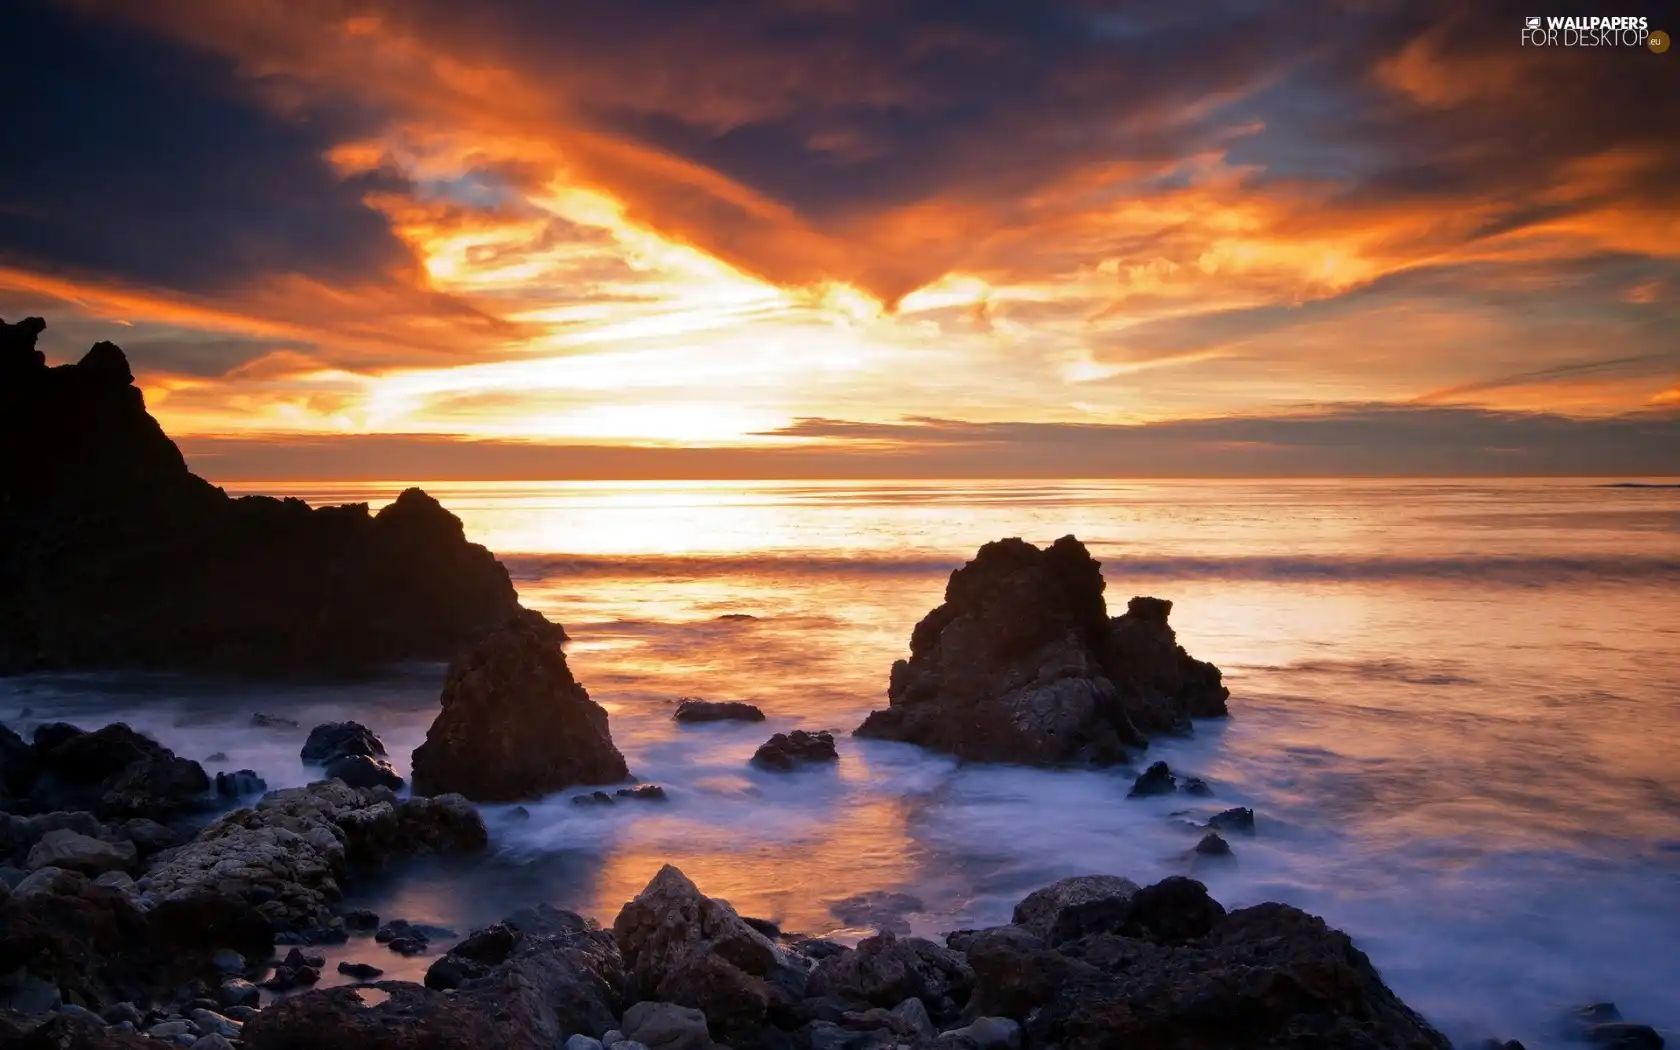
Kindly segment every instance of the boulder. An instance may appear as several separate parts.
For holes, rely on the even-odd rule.
[[[789,733],[777,733],[757,749],[752,760],[754,765],[772,770],[788,771],[804,765],[834,762],[838,757],[832,734],[825,732],[809,732],[796,729]]]
[[[1092,931],[1110,928],[1124,917],[1140,887],[1130,879],[1109,875],[1088,875],[1065,878],[1033,892],[1016,905],[1012,918],[1013,923],[1051,944],[1057,944],[1083,936]]]
[[[1168,603],[1138,598],[1125,616],[1108,619],[1101,568],[1077,539],[1066,535],[1044,550],[1016,538],[988,543],[949,579],[944,603],[925,616],[912,633],[910,658],[894,664],[888,689],[889,708],[873,712],[855,732],[860,736],[904,741],[972,760],[1048,765],[1070,763],[1111,764],[1125,761],[1128,747],[1144,747],[1147,730],[1182,728],[1193,714],[1212,714],[1219,673],[1209,665],[1177,661],[1178,645],[1164,622]],[[1159,646],[1170,642],[1168,668]]]
[[[1148,797],[1174,793],[1177,789],[1177,782],[1167,763],[1158,761],[1152,764],[1141,774],[1137,777],[1128,793],[1128,797]]]
[[[1216,832],[1208,832],[1197,844],[1193,849],[1197,854],[1207,856],[1229,856],[1232,851],[1229,843]]]
[[[679,703],[673,717],[677,721],[683,723],[701,723],[723,721],[761,722],[765,720],[763,712],[755,705],[738,701],[708,701],[696,698],[684,698]]]
[[[762,1026],[775,994],[772,983],[792,961],[769,939],[746,923],[726,901],[706,897],[679,869],[666,864],[636,898],[624,905],[612,926],[630,981],[632,998],[658,1000],[698,1009],[706,1016],[714,1036],[724,1041]]]
[[[1343,1050],[1448,1050],[1449,1042],[1392,994],[1368,960],[1348,939],[1316,918],[1284,905],[1266,904],[1228,914],[1192,879],[1172,879],[1133,893],[1122,920],[1052,946],[1033,937],[984,931],[966,936],[967,958],[977,976],[970,1014],[1009,1018],[1021,1024],[1026,1045],[1088,1050],[1118,1046],[1169,1046],[1183,1050]]]
[[[125,840],[110,842],[91,837],[66,829],[47,832],[29,852],[27,866],[32,870],[48,867],[76,870],[91,876],[128,868],[137,861],[137,850],[131,841]]]
[[[34,344],[40,319],[28,319],[25,328],[0,322],[0,447],[20,452],[0,458],[0,552],[0,624],[0,674],[44,669],[211,668],[258,674],[351,673],[394,660],[446,660],[488,630],[515,617],[527,618],[559,636],[559,629],[522,608],[506,571],[487,550],[466,540],[460,521],[422,491],[411,488],[374,515],[365,504],[313,508],[301,500],[251,496],[235,499],[190,472],[180,452],[149,413],[120,348],[101,342],[77,363],[48,368]]]
[[[387,757],[387,752],[382,742],[371,729],[354,721],[321,724],[312,729],[300,751],[300,758],[304,763],[324,766],[341,756],[358,755],[379,758]]]
[[[174,752],[121,722],[90,732],[60,722],[37,727],[33,749],[35,774],[27,798],[35,811],[87,810],[103,820],[120,820],[137,817],[166,822],[208,806],[211,781],[199,763],[176,756]]]
[[[442,709],[412,759],[414,790],[421,795],[455,791],[478,802],[506,802],[534,798],[574,785],[608,784],[629,776],[623,757],[611,740],[607,714],[573,678],[562,651],[549,634],[524,622],[511,622],[452,662],[441,696]]]
[[[1252,809],[1245,807],[1235,807],[1214,815],[1208,822],[1208,826],[1213,829],[1251,834],[1255,831],[1255,816]]]
[[[338,779],[355,788],[385,787],[396,791],[404,786],[403,778],[399,776],[388,762],[364,755],[340,755],[325,765],[325,776]]]
[[[862,940],[856,948],[822,959],[811,972],[805,993],[812,997],[833,997],[891,1010],[911,997],[921,1000],[936,1021],[952,1019],[969,998],[975,976],[962,955],[925,939],[882,934]]]
[[[645,1045],[651,1050],[710,1050],[712,1044],[705,1015],[699,1010],[670,1003],[643,1001],[630,1007],[624,1014],[622,1032],[626,1038]]]
[[[225,772],[218,772],[215,777],[214,786],[217,795],[224,798],[241,798],[264,793],[267,789],[267,783],[251,769],[243,769],[231,773]]]

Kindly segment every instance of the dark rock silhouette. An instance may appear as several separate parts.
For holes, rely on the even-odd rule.
[[[300,500],[252,496],[235,499],[190,472],[180,452],[148,412],[122,351],[112,343],[98,343],[77,364],[48,368],[35,342],[46,324],[30,317],[14,325],[0,321],[0,554],[0,673],[79,668],[210,668],[257,674],[342,673],[401,659],[447,659],[488,629],[517,616],[546,625],[538,614],[521,609],[507,573],[486,549],[466,541],[460,521],[419,489],[410,489],[375,515],[363,504],[313,509]]]
[[[720,721],[736,721],[759,722],[765,719],[763,712],[756,706],[742,701],[708,701],[697,698],[683,698],[672,716],[676,721],[686,723],[700,723]]]
[[[978,761],[1111,764],[1125,760],[1128,747],[1145,747],[1148,732],[1185,731],[1191,718],[1224,715],[1227,695],[1217,667],[1189,658],[1166,623],[1171,603],[1155,598],[1133,598],[1126,615],[1108,618],[1100,566],[1077,539],[1066,535],[1044,550],[1016,538],[988,543],[949,579],[944,603],[927,614],[911,634],[911,657],[893,665],[887,709],[873,712],[855,732],[861,736],[904,741]]]
[[[442,709],[413,755],[412,780],[417,794],[458,792],[475,801],[502,802],[535,798],[570,786],[606,784],[624,780],[629,775],[625,760],[612,741],[606,713],[574,678],[551,632],[520,619],[491,634],[451,664],[441,696]]]
[[[753,765],[773,770],[788,771],[807,764],[836,762],[838,757],[832,734],[822,731],[811,732],[796,729],[788,733],[776,733],[756,750],[752,760]]]
[[[339,758],[347,756],[387,757],[387,751],[379,737],[368,727],[353,721],[321,724],[312,729],[300,751],[300,759],[305,763],[327,765]]]
[[[208,806],[213,783],[200,764],[181,756],[120,722],[89,732],[63,722],[38,726],[31,747],[9,730],[0,726],[0,776],[12,796],[5,808],[14,814],[86,811],[103,820],[142,819],[165,822]]]

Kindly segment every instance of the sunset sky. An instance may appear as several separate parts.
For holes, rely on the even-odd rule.
[[[210,477],[651,477],[1680,472],[1680,50],[1523,48],[1523,15],[1604,13],[1596,6],[1448,2],[1110,3],[1093,0],[596,0],[14,0],[1,7],[0,317],[46,316],[48,357],[71,361],[99,338],[124,346],[159,420]],[[1673,6],[1629,4],[1607,13],[1649,15],[1652,28],[1680,32]]]

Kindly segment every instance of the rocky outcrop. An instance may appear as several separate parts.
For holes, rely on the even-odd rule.
[[[889,1009],[911,998],[919,999],[935,1022],[953,1022],[969,998],[975,977],[963,955],[921,938],[882,934],[862,940],[856,947],[821,960],[810,975],[806,991],[810,997],[828,997]]]
[[[773,1003],[785,996],[784,986],[802,976],[797,961],[741,918],[727,902],[706,897],[679,869],[666,864],[635,899],[626,904],[613,923],[613,933],[628,972],[632,1000],[660,1000],[700,1010],[706,1016],[713,1036],[724,1042],[763,1026]]]
[[[11,731],[0,726],[0,777],[9,796],[4,807],[14,813],[48,813],[58,811],[85,811],[102,820],[144,819],[162,822],[208,807],[212,782],[199,763],[176,756],[173,751],[120,722],[90,732],[61,722],[38,726],[32,744],[26,744]]]
[[[460,521],[416,488],[373,515],[364,504],[312,509],[302,501],[256,496],[234,499],[189,471],[183,457],[149,413],[120,348],[100,342],[77,364],[48,368],[35,342],[45,323],[32,317],[12,326],[0,321],[0,548],[0,673],[75,668],[212,668],[254,673],[338,672],[401,659],[447,659],[488,629],[517,616],[547,623],[521,608],[506,572],[486,549],[466,541]]]
[[[380,865],[397,857],[417,854],[466,852],[482,848],[488,840],[482,817],[460,796],[400,800],[384,789],[359,790],[331,780],[273,793],[251,808],[228,813],[150,872],[150,892],[163,904],[175,902],[184,906],[201,899],[233,899],[251,906],[277,930],[299,930],[328,925],[334,905],[342,898],[345,873],[351,864]]]
[[[1389,991],[1368,959],[1345,936],[1314,917],[1282,904],[1266,904],[1228,914],[1193,880],[1178,878],[1136,891],[1098,920],[1079,924],[1076,936],[1051,944],[1020,926],[960,935],[977,980],[969,1012],[1018,1020],[1027,1045],[1089,1050],[1119,1046],[1168,1046],[1185,1050],[1333,1050],[1357,1046],[1373,1050],[1448,1050],[1450,1043]]]
[[[570,1034],[604,1035],[615,1026],[624,1003],[625,978],[614,939],[592,923],[574,914],[543,907],[516,915],[488,931],[476,932],[436,965],[434,971],[452,958],[472,965],[471,977],[429,988],[404,982],[381,982],[373,986],[389,998],[367,1006],[359,992],[345,987],[292,995],[263,1011],[246,1026],[243,1043],[251,1050],[291,1050],[302,1045],[324,1050],[481,1050],[488,1047],[557,1047]]]
[[[1044,550],[1015,538],[985,544],[971,562],[952,573],[943,603],[921,620],[912,634],[910,658],[894,664],[889,685],[889,708],[873,712],[856,731],[859,736],[906,741],[971,760],[1050,764],[1075,763],[1111,764],[1126,760],[1127,748],[1146,746],[1148,732],[1186,730],[1191,717],[1224,713],[1225,693],[1216,668],[1188,658],[1165,623],[1170,603],[1148,598],[1134,599],[1126,615],[1109,620],[1100,566],[1077,539],[1067,535]]]
[[[412,776],[416,793],[456,792],[480,802],[507,802],[534,798],[574,785],[606,784],[624,780],[630,773],[610,734],[607,714],[574,679],[561,650],[549,633],[525,621],[513,621],[487,637],[451,663],[441,697],[442,709],[413,755]]]

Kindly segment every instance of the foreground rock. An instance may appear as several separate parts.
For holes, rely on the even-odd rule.
[[[701,723],[723,721],[761,722],[765,720],[763,712],[755,705],[738,701],[708,701],[687,697],[679,703],[673,717],[676,721],[684,723]]]
[[[213,902],[239,902],[255,911],[277,930],[304,930],[329,925],[334,905],[342,899],[344,877],[350,865],[378,866],[405,855],[466,852],[483,848],[488,838],[481,817],[461,796],[400,800],[385,789],[358,790],[333,780],[272,793],[252,808],[237,810],[221,818],[150,873],[152,894],[163,903],[189,910]]]
[[[545,907],[523,912],[491,928],[475,932],[432,967],[434,973],[459,963],[454,976],[423,986],[405,982],[380,982],[372,986],[389,998],[369,1006],[358,989],[334,988],[293,995],[260,1012],[244,1029],[244,1045],[252,1050],[419,1050],[483,1050],[490,1047],[553,1049],[571,1034],[603,1035],[614,1028],[624,1006],[625,976],[614,939],[591,922],[571,913]]]
[[[58,811],[85,811],[102,820],[145,819],[162,823],[207,807],[212,783],[200,764],[180,757],[164,746],[119,722],[91,732],[61,722],[38,726],[32,744],[27,744],[7,727],[0,728],[0,805],[12,813],[44,813]]]
[[[910,659],[893,665],[887,709],[873,712],[855,732],[860,736],[905,741],[973,760],[1039,764],[1081,763],[1114,764],[1125,760],[1128,747],[1145,747],[1150,732],[1187,730],[1190,718],[1224,715],[1226,694],[1217,668],[1188,657],[1167,625],[1170,602],[1136,597],[1124,616],[1108,619],[1101,568],[1077,539],[1067,535],[1044,550],[1014,538],[986,544],[972,561],[952,573],[943,603],[921,620],[912,634]]]
[[[623,757],[611,740],[607,714],[572,676],[563,653],[549,632],[522,620],[508,623],[455,660],[450,666],[441,697],[442,709],[413,755],[414,791],[425,795],[454,791],[479,802],[508,802],[535,798],[574,785],[610,784],[630,775]]]
[[[486,549],[466,541],[460,521],[423,492],[411,488],[375,515],[363,504],[313,509],[301,500],[253,496],[235,499],[190,472],[179,451],[149,414],[121,349],[101,342],[76,364],[49,368],[35,341],[46,324],[32,317],[12,326],[0,321],[0,490],[0,673],[73,668],[215,668],[257,673],[339,672],[402,659],[447,659],[488,629],[515,617],[542,618],[521,608],[507,573]]]

